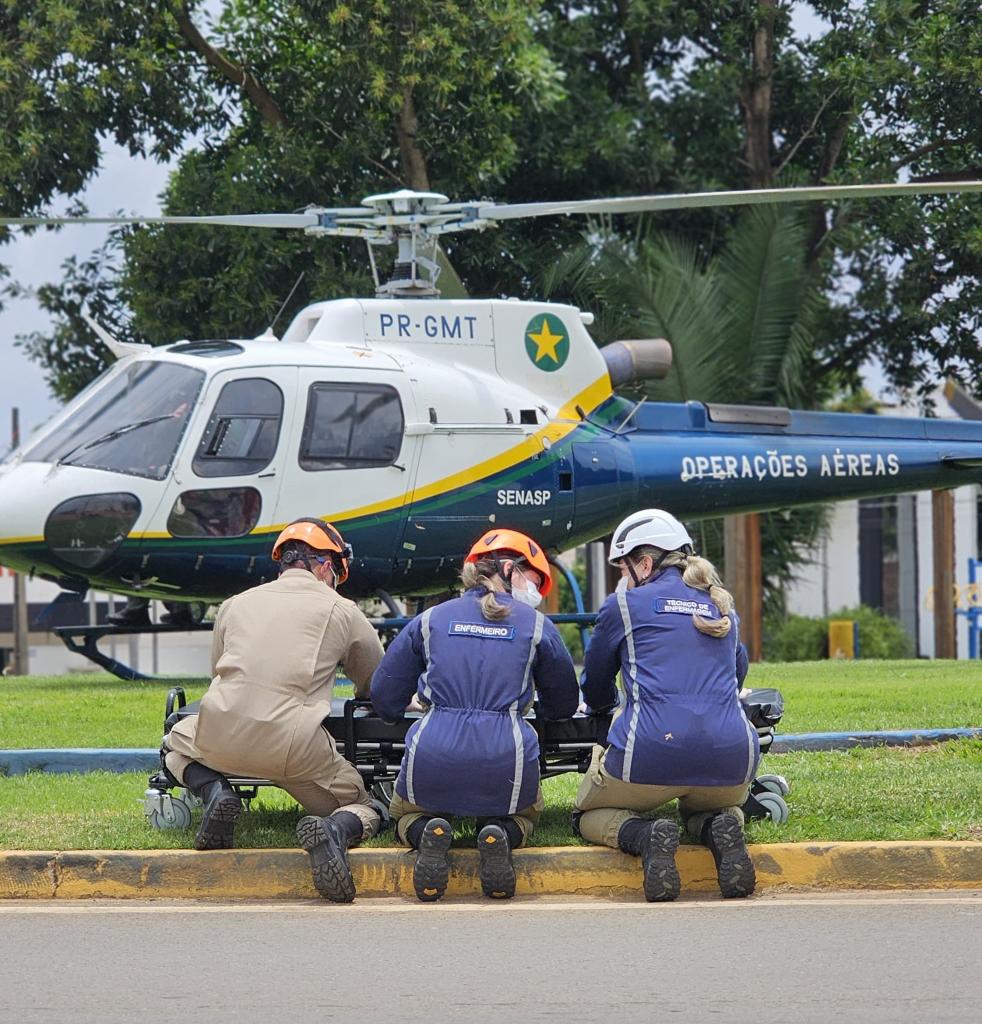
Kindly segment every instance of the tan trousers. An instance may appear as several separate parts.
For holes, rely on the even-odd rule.
[[[359,772],[346,760],[338,756],[337,760],[328,765],[324,775],[316,780],[298,781],[287,779],[269,779],[271,783],[284,790],[297,800],[308,814],[326,816],[339,811],[348,811],[354,814],[361,820],[363,827],[363,839],[371,838],[378,832],[381,822],[379,813],[369,802],[369,797]],[[174,751],[168,751],[166,758],[167,769],[183,783],[185,769],[192,759]]]
[[[427,810],[404,799],[394,792],[389,807],[390,815],[395,825],[396,836],[401,845],[408,846],[407,833],[411,825],[422,817],[449,816],[437,811]],[[535,827],[544,808],[544,801],[540,786],[535,802],[526,808],[518,810],[515,814],[497,816],[502,818],[510,817],[522,831],[522,841],[520,845],[524,846],[533,833]]]
[[[574,810],[580,813],[578,828],[582,837],[590,843],[618,848],[618,833],[624,823],[642,815],[637,812],[650,812],[676,798],[679,802],[679,810],[689,834],[698,841],[702,826],[712,814],[724,811],[735,815],[742,824],[744,817],[741,807],[749,794],[750,784],[721,787],[673,786],[651,785],[625,782],[607,773],[603,764],[605,749],[597,745],[594,750],[590,767],[583,779],[574,802]]]

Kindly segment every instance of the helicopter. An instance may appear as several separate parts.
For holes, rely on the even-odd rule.
[[[982,183],[962,181],[774,189],[517,204],[452,203],[442,194],[404,190],[367,197],[360,207],[222,216],[0,218],[3,225],[91,223],[224,225],[363,238],[369,246],[397,245],[393,277],[380,282],[373,257],[376,296],[317,302],[299,311],[282,336],[182,341],[158,347],[120,342],[94,322],[90,324],[117,360],[0,467],[0,563],[51,580],[75,595],[93,588],[137,598],[214,603],[275,576],[271,542],[287,522],[314,514],[335,523],[354,550],[348,596],[421,595],[452,587],[473,538],[498,524],[534,535],[552,555],[607,534],[625,514],[643,506],[664,507],[683,520],[982,482],[982,424],[711,404],[632,401],[617,392],[622,385],[668,373],[672,351],[663,339],[629,340],[598,348],[588,331],[593,315],[569,305],[534,301],[440,297],[441,237],[525,217],[636,213],[702,207],[981,191]]]

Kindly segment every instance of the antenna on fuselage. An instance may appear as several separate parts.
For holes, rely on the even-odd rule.
[[[278,340],[274,329],[276,324],[287,307],[294,294],[304,278],[306,271],[302,271],[270,324],[259,338],[263,340]]]

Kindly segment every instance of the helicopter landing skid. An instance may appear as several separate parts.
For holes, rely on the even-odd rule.
[[[120,679],[131,681],[151,681],[166,678],[144,674],[99,649],[98,642],[105,638],[126,637],[141,634],[170,634],[213,630],[213,621],[203,621],[194,625],[163,625],[120,626],[111,624],[56,627],[54,631],[72,653],[80,654]],[[368,620],[378,632],[384,643],[390,641],[412,618],[403,616],[394,616],[386,618],[372,618]],[[551,614],[547,616],[555,623],[573,623],[585,631],[586,627],[593,627],[597,614],[580,612],[576,613]]]
[[[213,623],[209,621],[191,625],[158,625],[122,626],[107,624],[92,626],[69,626],[57,627],[54,631],[70,651],[82,655],[122,680],[151,681],[160,678],[142,673],[100,650],[98,644],[101,639],[142,634],[169,634],[206,631],[212,631]]]

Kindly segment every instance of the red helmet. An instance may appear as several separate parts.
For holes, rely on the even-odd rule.
[[[289,541],[299,541],[320,552],[330,552],[336,555],[335,566],[340,565],[337,581],[338,586],[348,578],[348,563],[352,553],[350,545],[346,544],[338,531],[328,522],[314,518],[303,518],[290,523],[278,536],[272,551],[273,561],[280,561],[283,546]]]
[[[465,563],[474,562],[487,555],[495,554],[509,556],[517,560],[526,562],[542,575],[543,581],[539,592],[544,596],[548,595],[552,587],[552,577],[549,563],[541,547],[525,534],[511,529],[496,529],[488,532],[475,543],[465,559]]]

